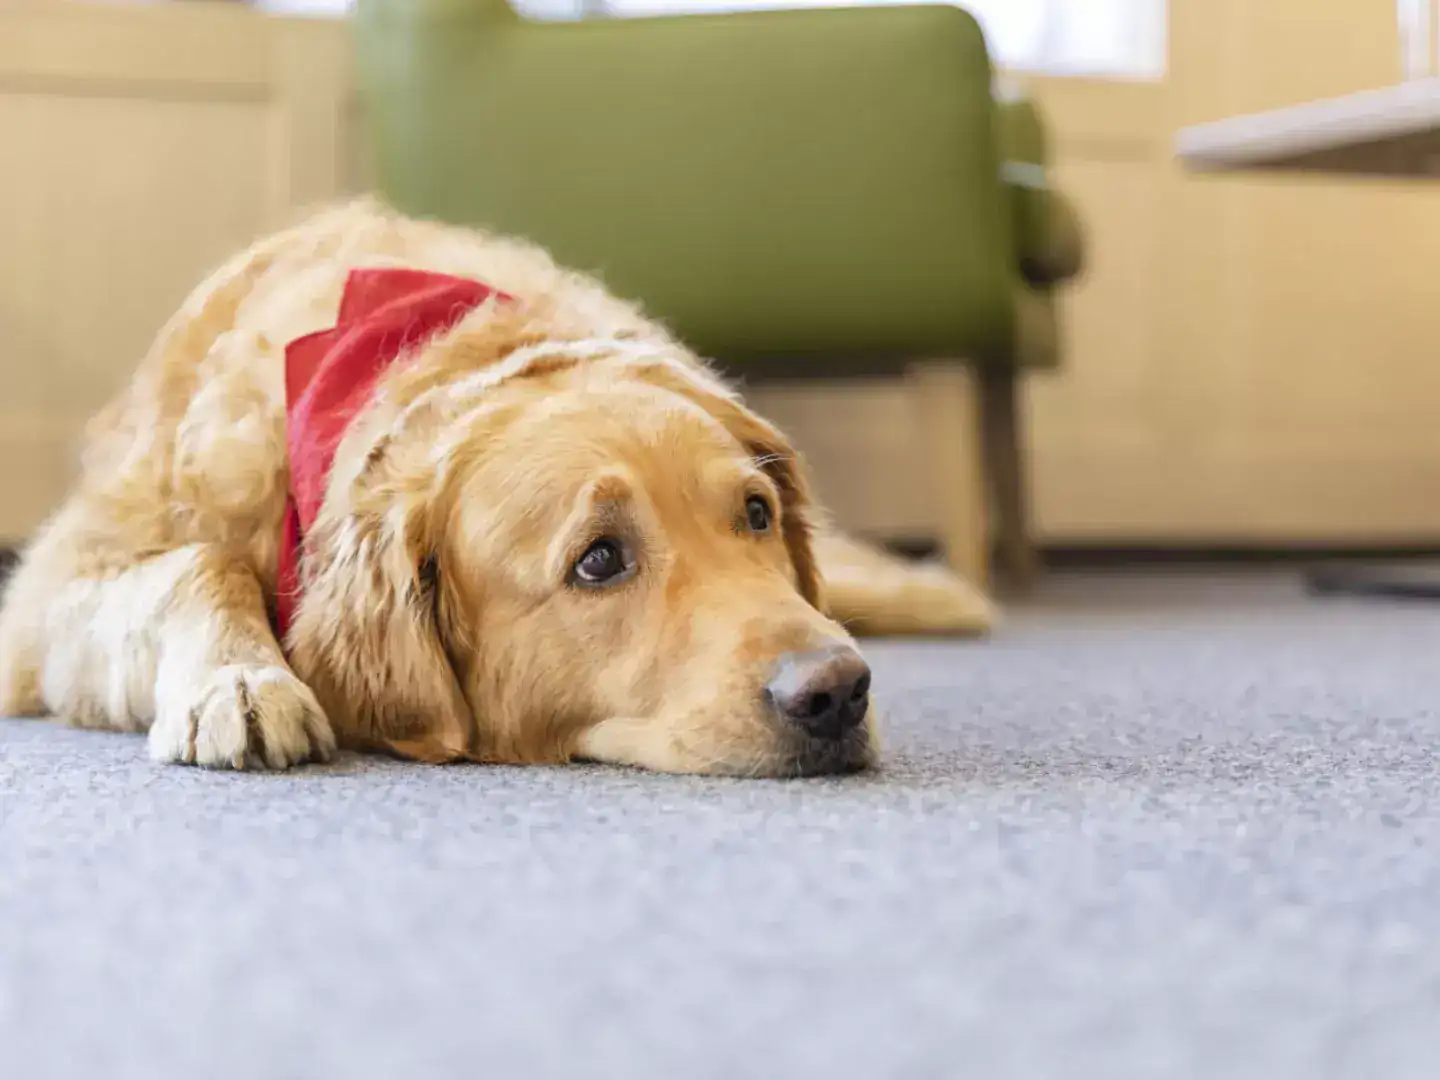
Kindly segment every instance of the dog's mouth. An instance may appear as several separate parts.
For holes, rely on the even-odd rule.
[[[759,755],[671,764],[638,760],[629,755],[615,756],[582,748],[572,751],[567,760],[575,764],[617,767],[667,773],[732,777],[742,779],[792,779],[855,774],[877,768],[879,763],[878,739],[867,723],[836,737],[822,738],[789,732],[770,744],[767,751]]]
[[[684,717],[665,720],[641,715],[613,717],[578,730],[562,757],[574,763],[627,767],[664,773],[719,776],[747,779],[783,779],[851,774],[873,769],[879,765],[880,745],[873,701],[866,692],[864,700],[837,721],[825,709],[813,716],[782,714],[769,704],[762,715],[751,718],[718,718],[708,724],[705,719]]]
[[[876,768],[877,758],[873,736],[866,726],[861,726],[836,739],[805,738],[788,757],[788,766],[777,771],[777,775],[797,778],[819,776],[852,774]]]

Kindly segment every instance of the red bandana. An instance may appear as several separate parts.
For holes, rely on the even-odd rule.
[[[335,327],[295,339],[286,347],[287,443],[289,466],[289,489],[280,551],[276,606],[277,631],[282,641],[290,628],[299,598],[299,557],[302,540],[320,510],[334,454],[349,422],[365,407],[381,374],[398,358],[430,338],[451,328],[465,315],[491,297],[510,300],[510,296],[478,281],[411,269],[376,268],[352,270],[345,284]]]

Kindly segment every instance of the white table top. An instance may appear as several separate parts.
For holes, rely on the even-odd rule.
[[[1388,176],[1440,176],[1440,78],[1426,78],[1387,87],[1184,128],[1176,134],[1175,149],[1183,164],[1195,171],[1268,170],[1300,170]]]

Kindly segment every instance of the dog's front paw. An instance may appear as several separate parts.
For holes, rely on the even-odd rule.
[[[282,769],[311,760],[328,761],[337,746],[328,721],[310,689],[284,667],[231,665],[217,669],[195,684],[168,692],[160,687],[156,720],[149,733],[150,756],[157,761],[239,769]]]

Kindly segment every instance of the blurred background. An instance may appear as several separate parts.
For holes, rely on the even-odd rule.
[[[645,303],[752,385],[752,397],[797,437],[841,523],[869,536],[954,550],[966,475],[936,469],[936,457],[971,454],[972,427],[989,425],[980,466],[991,478],[989,541],[1002,542],[1002,568],[1024,579],[1026,559],[1114,553],[1390,551],[1440,546],[1440,329],[1432,289],[1440,254],[1440,194],[1421,179],[1311,172],[1193,175],[1174,155],[1175,134],[1188,125],[1399,82],[1402,5],[1384,0],[967,0],[984,39],[947,17],[925,32],[803,0],[446,0],[362,4],[358,23],[345,0],[9,1],[0,13],[0,371],[0,540],[20,543],[61,497],[84,419],[124,382],[159,327],[204,272],[231,251],[313,204],[378,187],[404,207],[521,231]],[[977,364],[982,390],[935,382],[916,399],[915,364],[929,359]],[[950,445],[927,410],[945,394],[955,408]],[[534,88],[528,70],[581,72]],[[883,64],[859,45],[896,40]],[[963,96],[987,86],[983,108]]]

